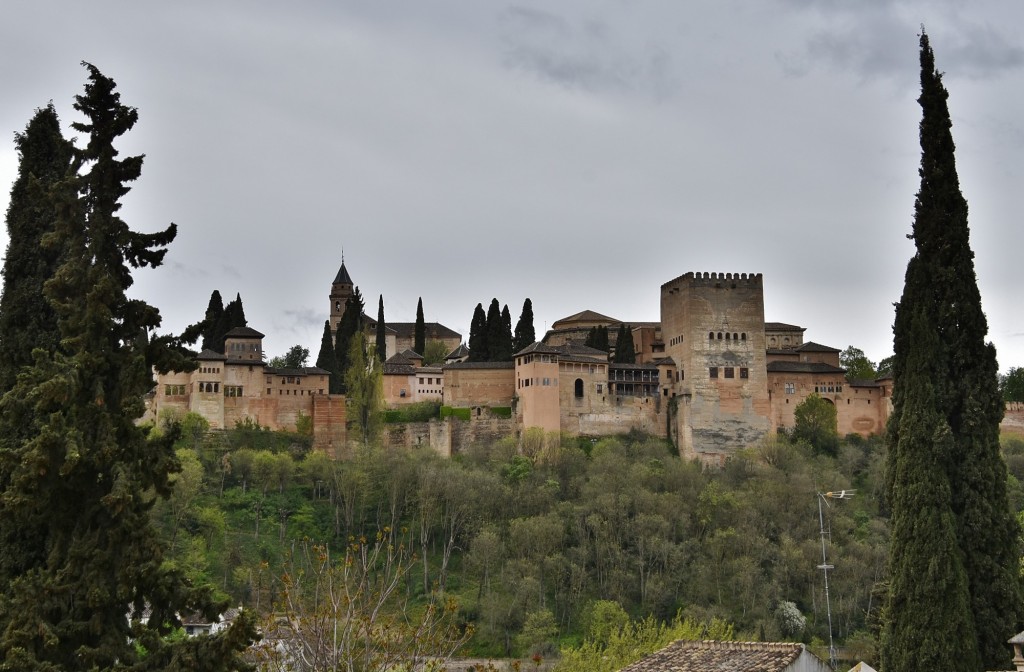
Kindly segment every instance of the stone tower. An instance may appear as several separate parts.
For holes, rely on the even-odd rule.
[[[661,286],[661,322],[667,355],[675,361],[679,379],[673,382],[673,394],[678,397],[675,430],[681,454],[711,462],[719,462],[732,452],[756,442],[770,430],[770,401],[767,382],[763,288],[762,274],[718,273],[696,273],[690,272]]]
[[[347,300],[353,295],[353,282],[346,268],[343,257],[342,263],[331,286],[330,299],[330,322],[332,334],[336,334],[339,323],[345,311]]]

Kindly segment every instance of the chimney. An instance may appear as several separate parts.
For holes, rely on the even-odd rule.
[[[1024,672],[1024,652],[1022,652],[1022,647],[1024,647],[1024,631],[1016,635],[1007,642],[1012,645],[1014,652],[1013,663],[1017,672]]]

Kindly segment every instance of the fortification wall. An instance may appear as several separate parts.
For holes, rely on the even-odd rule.
[[[445,458],[462,452],[474,445],[487,444],[516,435],[516,423],[514,418],[506,418],[493,415],[483,409],[479,416],[474,414],[469,421],[449,417],[444,419],[433,419],[427,422],[397,423],[385,425],[382,435],[382,444],[394,448],[420,449],[429,448]]]

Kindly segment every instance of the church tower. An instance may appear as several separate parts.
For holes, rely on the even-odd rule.
[[[352,296],[353,290],[353,282],[346,268],[344,261],[344,257],[342,257],[342,263],[332,284],[330,295],[330,322],[332,334],[336,334],[340,322],[345,310],[348,299]]]

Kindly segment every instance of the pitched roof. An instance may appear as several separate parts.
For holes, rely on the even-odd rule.
[[[594,322],[616,324],[620,322],[620,320],[606,316],[591,310],[585,310],[578,313],[557,320],[552,324],[552,328],[561,328],[556,326],[564,323],[583,322]]]
[[[764,327],[766,331],[798,331],[802,332],[806,331],[806,328],[790,324],[778,322],[765,322]]]
[[[534,342],[514,354],[515,356],[538,353],[541,354],[559,354],[561,351],[554,346],[549,346],[541,342]]]
[[[259,339],[264,338],[264,335],[256,330],[246,326],[232,328],[225,334],[225,338],[250,338]]]
[[[202,361],[224,361],[228,358],[223,354],[210,349],[203,349],[195,359]]]
[[[456,362],[445,364],[442,368],[443,370],[454,369],[510,369],[514,368],[514,362],[510,361],[504,362],[477,362],[468,361],[464,362]]]
[[[415,367],[412,360],[407,357],[401,352],[390,357],[384,362],[382,370],[383,374],[388,375],[412,375],[415,371]]]
[[[806,651],[801,643],[788,643],[689,641],[679,640],[641,660],[622,669],[623,672],[780,672],[786,669]],[[821,670],[828,669],[822,661]]]
[[[461,339],[461,335],[453,330],[437,322],[424,322],[426,339],[438,340],[456,338]],[[395,330],[399,337],[406,338],[413,338],[415,334],[415,322],[392,322],[385,325]]]
[[[422,360],[424,356],[420,354],[411,349],[408,348],[403,351],[400,354],[408,359],[413,360],[417,359]]]
[[[767,372],[811,373],[826,374],[845,374],[845,369],[824,363],[816,362],[774,361],[767,363],[766,368]]]
[[[265,366],[264,371],[271,375],[299,376],[306,375],[329,375],[330,371],[317,367],[304,367],[292,368],[282,367],[278,368]],[[236,363],[246,363],[247,360],[242,360]]]
[[[814,341],[809,341],[796,347],[795,350],[803,352],[824,352],[835,353],[842,352],[838,349],[834,348],[813,342]]]
[[[352,285],[354,284],[349,274],[343,261],[334,280],[332,284],[343,284]]]
[[[468,357],[470,353],[469,349],[464,343],[460,343],[460,345],[456,348],[446,355],[445,360],[455,359],[462,357]]]

